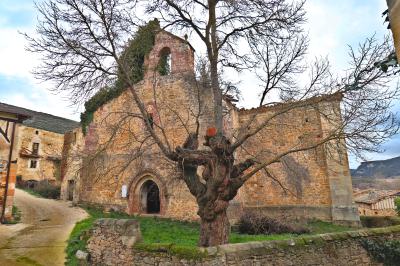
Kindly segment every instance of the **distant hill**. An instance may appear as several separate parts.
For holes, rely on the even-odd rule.
[[[356,169],[351,169],[351,173],[352,177],[364,177],[381,178],[400,177],[400,157],[396,157],[391,159],[386,160],[374,161],[370,161],[362,162],[360,166]]]

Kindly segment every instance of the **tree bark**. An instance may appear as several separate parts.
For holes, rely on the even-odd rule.
[[[199,246],[203,247],[218,246],[216,245],[226,244],[229,242],[230,226],[229,220],[227,216],[226,210],[225,208],[222,212],[216,213],[214,219],[211,220],[207,219],[201,219],[200,229],[200,233]]]

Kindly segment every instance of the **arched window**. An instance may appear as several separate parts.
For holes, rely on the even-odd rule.
[[[171,52],[170,48],[166,47],[162,49],[159,54],[159,62],[157,68],[159,74],[163,76],[172,74],[171,73],[172,67],[172,63]]]

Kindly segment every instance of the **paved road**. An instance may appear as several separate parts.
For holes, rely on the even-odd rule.
[[[21,223],[16,225],[0,225],[0,265],[14,266],[26,265],[59,266],[64,265],[66,241],[75,223],[85,218],[87,215],[85,211],[76,207],[71,207],[71,203],[60,201],[37,198],[21,190],[16,190],[15,204],[22,213]]]

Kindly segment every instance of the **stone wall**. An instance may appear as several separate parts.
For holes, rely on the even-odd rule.
[[[373,260],[361,244],[360,240],[370,239],[386,241],[400,238],[400,226],[336,233],[300,237],[288,240],[254,242],[225,245],[198,250],[203,253],[204,257],[196,260],[184,259],[176,255],[169,254],[167,250],[161,249],[157,252],[145,252],[136,250],[129,245],[135,241],[123,240],[127,233],[135,240],[140,238],[139,225],[132,221],[122,220],[99,220],[92,231],[92,236],[89,241],[88,250],[92,258],[90,263],[94,265],[229,265],[233,266],[246,265],[325,265],[333,266],[340,265],[381,265]]]
[[[90,237],[88,241],[87,248],[90,252],[90,262],[94,265],[124,265],[126,262],[133,261],[133,257],[132,248],[135,243],[141,240],[141,234],[138,220],[134,220],[120,219],[122,220],[112,219],[100,219],[95,222],[93,229],[90,232]]]
[[[357,203],[358,207],[359,215],[362,216],[396,216],[397,214],[396,209],[389,208],[381,209],[376,209],[372,208],[371,204],[359,203]]]
[[[61,178],[62,182],[61,187],[61,199],[65,200],[69,200],[74,202],[78,202],[80,194],[79,192],[81,183],[80,177],[82,164],[82,158],[83,142],[84,136],[80,127],[78,128],[66,133],[64,139],[63,155],[61,169]]]
[[[16,144],[18,149],[18,164],[17,175],[22,176],[22,180],[34,180],[38,181],[43,180],[59,180],[61,175],[60,168],[61,158],[64,140],[64,134],[61,134],[48,131],[25,126],[23,125],[19,125],[19,131]],[[31,156],[33,143],[39,143],[39,150],[37,156]],[[37,161],[37,168],[31,168],[30,165],[32,160]]]
[[[289,154],[282,159],[282,163],[278,163],[268,166],[268,171],[260,171],[247,181],[239,193],[238,200],[243,203],[243,207],[248,209],[252,208],[271,216],[293,219],[306,218],[312,218],[356,225],[359,221],[357,209],[352,196],[352,187],[345,144],[339,141],[338,143],[330,143],[310,149]],[[335,128],[332,123],[340,120],[340,105],[341,95],[332,95],[328,101],[315,98],[306,101],[310,102],[304,106],[280,113],[290,107],[290,103],[248,110],[239,110],[239,125],[244,125],[252,121],[249,128],[255,128],[270,117],[276,116],[256,135],[247,141],[239,151],[238,157],[242,159],[247,158],[250,154],[260,161],[267,161],[278,154],[292,150],[311,146],[320,141]],[[324,117],[330,118],[328,122]]]
[[[6,204],[5,209],[4,216],[6,220],[10,220],[12,217],[12,209],[14,201],[15,190],[16,182],[16,173],[17,165],[14,163],[11,164],[8,186]],[[5,191],[6,187],[7,175],[7,169],[5,168],[4,167],[0,173],[0,214],[2,211],[2,209]]]
[[[20,162],[17,160],[18,156],[18,148],[15,144],[12,153],[11,163],[8,187],[6,201],[5,211],[4,215],[6,220],[12,219],[12,208],[14,201],[17,171],[18,165]],[[7,170],[10,148],[11,143],[10,143],[0,134],[0,213],[2,212],[2,208],[5,194],[7,178]],[[8,139],[11,139],[12,133],[12,123],[10,123],[10,129],[8,132]],[[17,123],[15,130],[15,136],[18,136],[19,132],[19,126]],[[0,120],[0,125],[4,126],[5,121]]]

